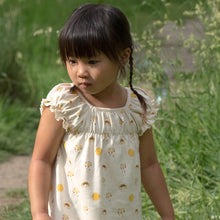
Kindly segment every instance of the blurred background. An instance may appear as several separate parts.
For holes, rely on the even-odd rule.
[[[25,164],[24,160],[30,158],[33,148],[35,136],[40,116],[39,107],[41,101],[53,86],[61,82],[70,82],[65,69],[60,60],[58,52],[58,37],[60,30],[70,15],[74,8],[86,2],[97,3],[106,3],[120,8],[128,16],[135,45],[135,71],[134,84],[150,91],[154,96],[160,108],[154,128],[155,142],[159,159],[166,178],[176,214],[176,219],[191,219],[195,220],[220,219],[220,137],[219,133],[220,127],[219,113],[220,103],[220,0],[107,0],[94,1],[72,0],[0,0],[0,163],[0,171],[1,183],[6,177],[6,173],[11,173],[11,182],[15,186],[9,190],[4,186],[0,185],[0,200],[9,199],[0,209],[0,220],[7,219],[31,219],[30,208],[26,184],[23,188],[17,187],[13,168],[7,169],[8,165],[16,162]],[[144,190],[142,194],[143,219],[160,219]],[[20,169],[27,178],[28,165]],[[125,86],[129,85],[125,79],[121,82]],[[12,198],[18,199],[11,204]],[[22,157],[19,162],[16,156]],[[19,168],[19,164],[14,165]]]

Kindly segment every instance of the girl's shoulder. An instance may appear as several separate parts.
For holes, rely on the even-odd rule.
[[[153,94],[149,91],[143,89],[139,87],[134,87],[134,88],[138,93],[139,94],[143,97],[147,107],[147,110],[153,109],[157,110],[158,108],[158,107],[155,101]],[[136,95],[134,94],[132,90],[130,90],[131,95],[130,96],[135,98],[133,99],[132,99],[135,104],[136,102],[136,107],[142,111],[142,108],[140,103]]]
[[[58,84],[51,89],[47,95],[46,100],[50,101],[51,102],[56,102],[58,104],[63,105],[64,103],[68,103],[68,102],[72,103],[74,100],[75,99],[79,98],[79,96],[77,90],[73,90],[74,86],[72,83],[62,83]]]
[[[131,93],[130,97],[132,97],[131,102],[131,111],[137,115],[140,115],[141,119],[139,118],[141,125],[141,130],[139,134],[140,135],[141,135],[154,124],[158,110],[159,110],[158,104],[156,103],[154,98],[151,92],[148,91],[138,87],[133,88],[144,98],[144,102],[146,103],[146,111],[145,118],[143,118],[143,109],[141,104],[136,95],[131,91],[130,91]],[[135,117],[138,118],[138,116]]]
[[[46,97],[42,99],[40,107],[40,108],[41,115],[45,107],[49,107],[51,111],[55,113],[55,118],[58,120],[63,120],[63,127],[67,130],[69,126],[69,121],[74,118],[78,116],[77,113],[78,112],[83,109],[84,109],[85,112],[87,110],[85,105],[76,91],[72,89],[74,85],[71,83],[60,83],[51,89]]]
[[[49,92],[47,96],[47,97],[50,96],[48,97],[57,96],[61,96],[63,97],[65,95],[71,94],[71,89],[73,86],[73,84],[71,83],[62,83],[55,85]]]

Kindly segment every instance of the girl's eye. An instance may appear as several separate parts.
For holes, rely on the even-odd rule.
[[[69,64],[73,65],[74,63],[75,65],[76,61],[72,59],[69,59]]]
[[[89,60],[88,63],[91,64],[97,64],[99,62],[96,60]]]

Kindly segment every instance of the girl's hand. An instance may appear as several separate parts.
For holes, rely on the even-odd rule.
[[[37,214],[37,215],[33,217],[33,220],[52,220],[51,216],[50,218],[49,215],[46,213],[39,213],[41,214]]]

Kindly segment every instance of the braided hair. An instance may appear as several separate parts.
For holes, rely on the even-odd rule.
[[[139,101],[141,104],[143,111],[143,118],[145,118],[146,114],[147,107],[144,97],[140,94],[134,89],[132,84],[133,76],[133,50],[131,50],[131,53],[129,59],[130,71],[129,84],[130,88],[137,97]]]

